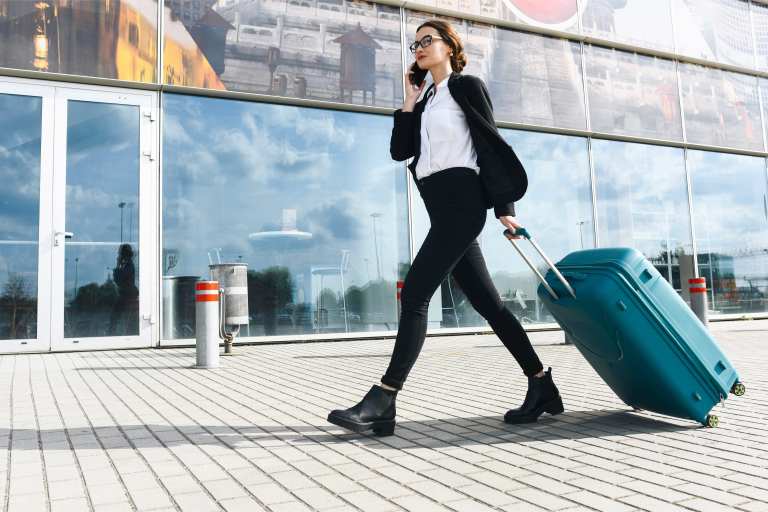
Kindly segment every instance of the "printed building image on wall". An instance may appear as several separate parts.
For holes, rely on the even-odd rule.
[[[359,104],[396,107],[402,103],[402,84],[399,9],[370,3],[332,0],[170,0],[165,3],[164,80],[166,84],[230,90]]]
[[[156,82],[157,38],[157,0],[101,0],[88,2],[68,0],[0,0],[0,67],[147,82]]]

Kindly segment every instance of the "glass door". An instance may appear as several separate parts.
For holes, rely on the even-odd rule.
[[[153,95],[129,93],[57,87],[55,104],[52,255],[52,297],[51,349],[108,348],[151,345],[155,318],[155,263],[157,225],[156,204],[157,177],[153,128]]]
[[[49,350],[49,338],[46,330],[50,313],[50,255],[42,241],[50,230],[50,148],[52,144],[53,88],[19,83],[4,79],[0,81],[0,119],[2,123],[0,136],[0,352],[11,352]]]

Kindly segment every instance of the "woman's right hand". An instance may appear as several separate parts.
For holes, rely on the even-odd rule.
[[[402,111],[408,112],[413,110],[418,99],[426,83],[426,80],[422,81],[421,85],[417,87],[411,82],[410,77],[412,73],[410,65],[404,76],[404,82],[406,85],[405,99]]]

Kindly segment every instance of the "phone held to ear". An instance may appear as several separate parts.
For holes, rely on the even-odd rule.
[[[415,61],[411,66],[411,72],[410,79],[413,85],[420,86],[424,80],[428,71],[429,70],[424,70],[420,69]]]

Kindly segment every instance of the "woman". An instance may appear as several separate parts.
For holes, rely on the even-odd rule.
[[[378,435],[392,435],[395,424],[395,400],[420,352],[426,334],[428,305],[433,294],[450,272],[473,306],[488,322],[528,377],[528,390],[522,406],[507,412],[504,419],[508,424],[534,422],[544,412],[557,414],[563,411],[563,404],[549,370],[545,372],[522,326],[502,303],[489,275],[477,238],[485,225],[487,208],[492,207],[501,224],[513,233],[520,226],[516,221],[513,202],[521,198],[527,187],[526,174],[519,160],[497,131],[487,89],[478,77],[460,74],[467,62],[459,36],[447,22],[431,20],[419,26],[414,43],[410,46],[418,67],[431,73],[433,83],[418,102],[426,81],[417,86],[410,81],[411,70],[405,75],[406,95],[403,107],[395,112],[390,149],[392,157],[399,161],[415,157],[409,166],[431,220],[431,227],[405,278],[401,294],[401,318],[391,361],[379,385],[374,385],[358,404],[346,410],[333,410],[328,417],[328,421],[356,432],[371,430]]]

